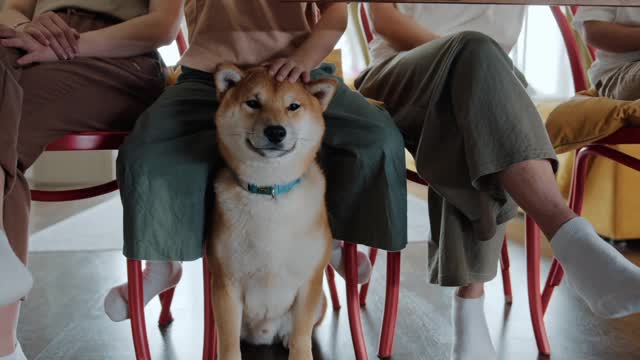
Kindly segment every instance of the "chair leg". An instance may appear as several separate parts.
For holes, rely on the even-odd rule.
[[[546,313],[549,304],[555,287],[559,286],[564,275],[564,271],[561,265],[558,260],[554,258],[542,293],[542,305],[543,313]]]
[[[167,326],[173,322],[173,317],[171,311],[171,306],[175,291],[175,287],[167,290],[160,294],[159,295],[161,306],[161,313],[158,322],[159,326],[163,327]]]
[[[348,313],[350,327],[356,360],[368,360],[367,350],[361,321],[358,294],[357,247],[355,244],[344,242],[346,280],[346,286]]]
[[[128,296],[129,300],[128,304],[131,321],[131,325],[135,351],[137,360],[149,360],[151,359],[147,336],[144,309],[143,282],[142,275],[141,260],[127,260],[128,284]]]
[[[325,270],[328,285],[330,292],[331,302],[334,310],[340,310],[341,306],[335,281],[335,272],[331,265],[328,265]]]
[[[580,215],[583,206],[584,198],[584,189],[586,181],[589,161],[593,155],[588,148],[577,150],[572,176],[571,190],[569,196],[569,206],[576,214]],[[564,271],[561,264],[554,257],[552,264],[542,295],[542,303],[543,313],[546,313],[549,304],[555,287],[559,286],[564,275]]]
[[[400,287],[401,257],[401,252],[387,252],[387,270],[385,302],[385,306],[378,355],[381,359],[391,357],[393,351],[393,347],[398,314]]]
[[[576,214],[580,215],[582,210],[584,199],[584,189],[586,181],[589,160],[593,156],[589,149],[583,149],[577,153],[573,169],[571,189],[569,198],[570,202],[569,206]]]
[[[206,254],[203,257],[203,271],[204,315],[204,337],[203,360],[217,360],[217,334],[211,296],[211,275],[207,263]]]
[[[536,342],[540,353],[544,355],[550,355],[550,347],[544,321],[544,315],[540,292],[540,235],[538,227],[533,220],[527,214],[526,219],[526,249],[527,265],[528,293],[530,312]]]
[[[508,249],[507,237],[505,236],[501,252],[501,269],[505,299],[507,304],[512,304],[513,300],[511,280],[510,273],[510,263]]]
[[[369,281],[361,286],[360,291],[360,306],[362,307],[366,306],[366,301],[370,284],[371,279],[369,279]],[[374,248],[370,248],[369,253],[369,259],[371,263],[372,267],[372,271],[376,260],[378,252],[378,249]]]

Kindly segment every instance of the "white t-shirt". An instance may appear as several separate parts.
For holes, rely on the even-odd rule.
[[[476,31],[484,33],[497,41],[505,51],[509,52],[516,43],[520,33],[526,11],[526,6],[512,5],[488,5],[436,4],[406,4],[396,3],[396,8],[402,13],[410,16],[419,24],[438,35],[444,36],[464,31]],[[377,63],[399,53],[391,47],[381,36],[375,36],[369,46],[372,63]],[[369,11],[369,5],[365,5]]]
[[[584,6],[579,8],[574,19],[574,25],[581,33],[584,38],[585,34],[584,23],[588,21],[602,21],[615,23],[625,25],[640,26],[640,8],[624,7],[590,7]],[[628,63],[640,60],[640,51],[636,51],[621,53],[613,53],[597,49],[596,52],[596,60],[592,65],[589,71],[589,75],[592,83],[595,84],[606,75],[620,66]]]

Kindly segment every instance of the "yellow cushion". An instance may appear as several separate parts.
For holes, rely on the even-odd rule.
[[[640,126],[640,101],[631,102],[599,97],[591,90],[580,94],[571,100],[560,105],[553,110],[546,121],[546,127],[553,146],[557,153],[562,153],[577,149],[583,146],[610,135],[619,129],[626,126]]]
[[[565,101],[544,101],[542,102],[537,102],[535,105],[537,110],[540,115],[540,116],[545,124],[549,116],[553,110],[564,102]]]
[[[557,177],[559,187],[565,198],[569,195],[575,152],[570,151],[609,135],[624,126],[640,126],[640,102],[619,101],[605,98],[597,97],[595,91],[591,90],[580,94],[576,98],[561,104],[538,104],[538,110],[544,120],[548,114],[546,126],[560,162]],[[636,219],[640,213],[640,197],[636,185],[640,180],[640,173],[604,158],[596,158],[589,163],[588,180],[585,189],[585,200],[582,215],[588,219],[602,236],[614,239],[627,239],[640,238],[640,227]],[[635,157],[640,156],[640,147],[636,145],[619,145],[614,148]]]

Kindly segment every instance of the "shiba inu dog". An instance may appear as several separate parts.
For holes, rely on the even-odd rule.
[[[255,344],[272,344],[280,340],[289,350],[289,359],[312,359],[312,332],[326,310],[326,302],[322,288],[324,270],[329,261],[332,239],[325,202],[325,177],[316,162],[325,127],[323,113],[335,93],[338,82],[333,79],[316,80],[307,84],[276,81],[265,68],[259,67],[243,71],[232,65],[219,65],[214,76],[220,103],[216,118],[218,148],[228,167],[219,173],[214,184],[216,195],[212,236],[206,245],[212,278],[212,299],[219,337],[219,353],[222,360],[241,359],[240,340]]]

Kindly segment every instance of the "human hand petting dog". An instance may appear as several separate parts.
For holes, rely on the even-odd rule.
[[[287,58],[279,58],[265,64],[265,65],[269,67],[269,73],[279,81],[283,81],[287,80],[292,83],[296,82],[301,78],[304,83],[308,83],[311,79],[310,74],[312,67],[306,64],[306,60],[299,56],[294,55]]]
[[[17,64],[22,66],[37,62],[53,62],[59,59],[51,47],[43,45],[39,42],[31,35],[25,32],[19,31],[0,24],[0,46],[19,49],[24,51],[27,53],[17,60]]]

